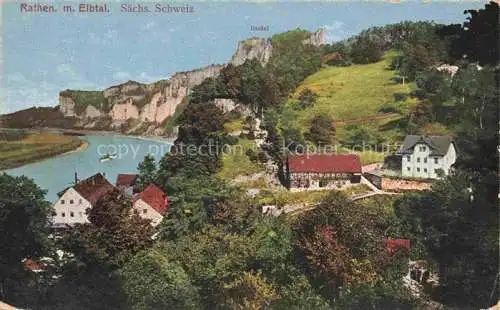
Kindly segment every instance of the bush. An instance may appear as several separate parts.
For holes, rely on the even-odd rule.
[[[388,104],[383,106],[378,110],[378,112],[383,113],[399,113],[399,109],[396,106]]]
[[[426,98],[426,94],[424,90],[420,89],[416,89],[410,93],[410,97],[412,98],[416,98],[420,100],[422,100]]]
[[[394,93],[393,96],[396,102],[401,102],[406,100],[407,98],[408,100],[409,94],[405,93]]]

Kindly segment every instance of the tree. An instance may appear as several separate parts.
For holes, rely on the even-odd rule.
[[[138,168],[139,174],[135,184],[135,191],[140,192],[144,190],[149,184],[154,184],[156,179],[156,163],[154,157],[149,154],[144,157],[143,161],[138,164]]]
[[[136,253],[150,246],[152,242],[153,229],[149,220],[142,219],[138,215],[132,214],[131,208],[132,202],[118,190],[115,190],[108,195],[100,199],[88,213],[89,224],[77,224],[64,238],[62,242],[63,247],[68,251],[74,254],[77,260],[85,264],[86,268],[91,269],[96,268],[113,269],[122,265]]]
[[[318,96],[317,94],[312,91],[308,88],[302,90],[299,95],[299,105],[301,109],[304,109],[312,107],[315,103]]]
[[[214,103],[202,103],[198,104],[189,104],[178,119],[179,133],[176,141],[176,145],[182,144],[186,145],[193,144],[197,146],[206,145],[209,139],[215,139],[224,129],[225,118],[221,109],[217,107]]]
[[[308,140],[312,142],[316,145],[330,145],[334,142],[335,136],[336,131],[334,126],[333,121],[329,116],[325,115],[316,115],[311,122],[311,126],[309,130],[305,135]]]
[[[259,273],[244,272],[240,277],[225,286],[226,301],[225,303],[232,309],[249,309],[254,310],[268,308],[273,301],[277,298],[278,294],[272,284],[268,283],[265,278]]]
[[[383,55],[382,44],[381,40],[376,36],[360,34],[354,41],[351,46],[350,53],[350,57],[354,63],[360,64],[364,64],[373,63],[379,61]]]
[[[250,59],[252,60],[247,60],[240,66],[241,78],[241,90],[239,98],[241,102],[250,106],[252,110],[256,113],[261,112],[263,108],[263,100],[261,96],[261,90],[263,85],[265,72],[260,62],[256,59]]]
[[[128,304],[134,309],[200,309],[199,297],[197,288],[192,284],[188,276],[180,264],[174,261],[171,261],[156,249],[152,249],[137,254],[118,271],[121,279],[125,295],[127,296]]]
[[[408,235],[412,237],[416,244],[424,244],[429,254],[428,259],[436,262],[440,278],[442,301],[450,305],[464,307],[473,306],[486,307],[498,299],[498,291],[495,287],[499,254],[498,249],[498,197],[494,197],[482,176],[457,171],[456,174],[434,184],[431,191],[404,197],[396,202],[395,207],[396,215],[401,219],[408,229]],[[494,192],[497,196],[497,188]]]
[[[363,148],[366,146],[376,145],[382,141],[381,137],[374,133],[368,127],[360,125],[349,125],[345,127],[346,131],[346,137],[344,143],[354,148],[355,147],[362,146]]]
[[[207,78],[200,84],[192,88],[191,92],[189,95],[189,103],[192,104],[203,103],[207,102],[212,101],[217,98],[232,98],[231,92],[221,79],[217,78]]]
[[[342,286],[348,282],[349,274],[349,263],[352,258],[347,248],[340,243],[332,230],[331,226],[316,227],[312,236],[299,240],[299,249],[304,252],[307,264],[315,281],[320,281],[325,283],[328,287],[328,291],[337,291]]]
[[[313,285],[319,289],[324,297],[332,300],[340,293],[339,288],[347,284],[374,283],[383,278],[393,261],[388,257],[384,244],[388,215],[383,206],[374,204],[369,207],[350,201],[343,193],[332,192],[313,210],[300,215],[293,229],[297,235],[296,256],[299,264],[312,279]]]
[[[494,65],[498,63],[499,59],[499,48],[498,44],[499,32],[499,4],[492,1],[488,4],[486,4],[484,9],[476,10],[467,10],[463,13],[469,15],[463,25],[463,32],[460,41],[461,44],[464,48],[467,59],[471,61],[477,61],[482,65]]]
[[[433,112],[437,121],[444,123],[448,121],[447,117],[450,117],[450,108],[444,106],[450,104],[452,100],[452,79],[449,73],[445,72],[429,71],[418,75],[416,79],[416,83],[420,90],[422,90],[422,95],[431,103]]]
[[[232,64],[228,64],[227,66],[222,69],[219,78],[223,84],[227,87],[227,90],[231,98],[237,98],[240,96],[240,92],[242,87],[242,82],[241,71],[240,67],[236,67]]]
[[[410,132],[415,134],[427,124],[431,122],[434,118],[431,104],[427,102],[421,102],[414,106],[409,112],[408,118],[409,120],[408,129]]]
[[[25,276],[23,270],[22,260],[31,257],[36,259],[48,253],[50,249],[49,234],[49,221],[52,211],[50,203],[45,200],[46,191],[40,189],[33,181],[24,176],[16,177],[2,173],[0,177],[0,245],[2,252],[0,256],[0,299],[9,301],[15,296],[14,291]]]

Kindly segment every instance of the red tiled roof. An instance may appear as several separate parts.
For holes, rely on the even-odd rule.
[[[352,154],[316,154],[310,155],[297,155],[289,158],[289,168],[291,172],[301,172],[342,173],[361,173],[362,170],[359,156]]]
[[[392,254],[396,249],[401,248],[399,249],[404,249],[408,251],[410,251],[410,241],[407,239],[388,239],[384,242],[386,242],[386,248],[388,252]]]
[[[30,258],[24,261],[24,265],[25,269],[29,270],[30,271],[38,271],[43,269],[43,265],[40,263]]]
[[[116,182],[117,187],[118,186],[133,186],[138,176],[137,174],[118,174]]]
[[[111,192],[115,187],[110,183],[107,180],[101,173],[98,173],[86,179],[79,182],[73,187],[79,194],[93,205],[102,197],[106,195]]]
[[[140,193],[135,197],[134,201],[141,199],[149,205],[155,210],[163,216],[168,208],[168,197],[160,188],[153,184],[151,184],[146,187],[146,189]]]

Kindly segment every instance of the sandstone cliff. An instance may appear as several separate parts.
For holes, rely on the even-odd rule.
[[[270,38],[252,38],[247,40],[241,41],[238,44],[236,52],[233,55],[230,63],[236,66],[243,64],[247,59],[257,59],[264,65],[266,65],[270,58],[272,53],[272,43]]]
[[[177,107],[187,95],[190,88],[199,84],[206,78],[218,76],[223,65],[212,65],[207,67],[187,72],[183,72],[177,73],[168,80],[163,80],[149,84],[144,84],[133,81],[129,81],[123,84],[110,87],[102,91],[102,95],[106,101],[109,111],[102,110],[102,107],[96,106],[92,103],[77,102],[78,100],[73,91],[67,90],[60,93],[59,100],[60,109],[65,116],[75,116],[83,120],[86,119],[107,116],[116,121],[126,121],[130,119],[136,119],[160,124],[165,121],[169,116],[173,115]],[[85,104],[85,108],[79,108],[80,112],[74,107]]]
[[[110,87],[102,91],[76,91],[66,90],[61,92],[59,98],[59,109],[65,116],[78,118],[80,121],[79,125],[88,128],[94,127],[99,118],[108,120],[112,129],[124,128],[133,120],[140,122],[127,130],[134,130],[138,128],[147,127],[147,132],[158,132],[155,127],[163,123],[176,112],[176,110],[186,98],[191,88],[199,84],[207,78],[213,78],[218,76],[225,65],[211,65],[203,68],[187,72],[178,72],[168,79],[149,84],[145,84],[133,81]],[[237,49],[229,62],[236,66],[243,64],[247,59],[257,59],[265,66],[272,55],[273,47],[271,38],[251,38],[238,43]],[[309,38],[303,41],[304,44],[320,45],[324,43],[324,31],[320,30],[310,34]]]

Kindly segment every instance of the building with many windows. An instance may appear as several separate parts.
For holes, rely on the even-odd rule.
[[[436,179],[449,174],[451,169],[457,158],[457,152],[455,144],[451,136],[430,136],[408,135],[405,139],[403,144],[397,153],[401,158],[401,173],[403,177],[409,177],[431,179]]]
[[[54,205],[54,214],[52,220],[53,226],[68,225],[72,225],[78,223],[89,223],[86,213],[86,210],[93,207],[98,200],[102,197],[113,191],[114,187],[100,172],[90,177],[75,184],[74,186],[67,188],[58,194],[59,198]]]
[[[362,170],[359,156],[352,154],[304,154],[289,157],[287,163],[288,177],[290,185],[290,190],[294,191],[342,188],[360,183]]]

